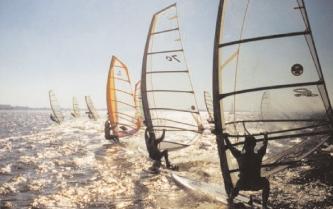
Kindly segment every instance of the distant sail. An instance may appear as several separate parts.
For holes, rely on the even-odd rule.
[[[137,132],[141,125],[136,113],[136,106],[131,83],[127,66],[115,56],[112,56],[112,58],[108,76],[107,87],[107,92],[106,97],[107,99],[108,117],[113,134],[119,138],[131,135]]]
[[[76,97],[73,97],[73,102],[72,100],[73,104],[73,112],[70,114],[74,117],[76,117],[74,118],[80,117],[80,111],[78,102]]]
[[[90,96],[85,96],[85,100],[87,105],[88,112],[86,112],[86,113],[90,119],[96,120],[100,117],[99,116],[93,104],[92,100]]]
[[[61,109],[59,105],[58,101],[53,90],[50,90],[49,93],[49,98],[50,104],[53,114],[50,115],[51,120],[59,124],[64,121],[64,116],[61,111]]]
[[[154,14],[151,23],[146,43],[142,66],[141,89],[145,121],[146,126],[150,132],[154,131],[156,137],[160,137],[162,130],[166,130],[166,134],[165,138],[159,145],[159,149],[177,150],[193,144],[203,131],[203,129],[196,99],[190,77],[188,68],[185,57],[180,34],[176,4],[174,4]],[[173,132],[178,132],[177,137]]]
[[[305,5],[303,0],[290,0],[268,1],[261,0],[227,1],[220,0],[215,37],[213,74],[213,97],[215,125],[221,165],[226,191],[230,194],[238,178],[238,164],[230,151],[225,149],[224,144],[223,133],[231,133],[230,139],[235,147],[241,149],[244,143],[244,135],[251,134],[257,138],[257,147],[261,146],[263,139],[262,132],[267,132],[269,140],[268,151],[265,157],[262,168],[262,174],[266,176],[273,174],[304,158],[325,142],[332,134],[333,115],[332,110],[314,41]],[[231,109],[223,109],[231,106]]]
[[[213,105],[213,101],[211,96],[209,92],[205,91],[204,92],[204,97],[206,109],[208,113],[208,120],[206,120],[210,123],[214,123],[214,116]]]
[[[143,123],[144,119],[144,113],[142,103],[141,86],[141,81],[138,81],[135,85],[134,96],[136,108],[136,112],[137,116],[135,117],[139,118],[141,124]]]

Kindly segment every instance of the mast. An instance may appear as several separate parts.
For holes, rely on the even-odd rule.
[[[213,72],[212,81],[213,97],[214,119],[215,127],[216,141],[218,148],[218,152],[220,159],[220,165],[224,182],[225,190],[230,198],[232,192],[233,186],[230,174],[228,173],[229,169],[226,154],[226,149],[224,140],[223,136],[222,123],[222,117],[223,112],[221,112],[221,108],[220,99],[218,99],[220,94],[219,87],[219,43],[221,30],[221,26],[222,16],[223,10],[224,0],[220,0],[218,10],[217,18],[216,23],[216,27],[214,40],[213,63]]]

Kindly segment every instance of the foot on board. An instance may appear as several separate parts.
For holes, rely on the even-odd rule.
[[[159,174],[160,173],[160,169],[158,167],[152,166],[150,167],[146,170],[146,171],[151,174]]]
[[[176,165],[168,165],[167,168],[168,169],[175,171],[178,171],[179,169],[180,168]]]

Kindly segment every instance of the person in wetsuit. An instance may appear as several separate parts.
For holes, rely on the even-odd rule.
[[[110,140],[112,140],[117,143],[119,142],[119,138],[116,136],[111,134],[112,129],[108,120],[105,122],[105,130],[104,128],[105,134],[105,139]]]
[[[52,114],[50,114],[50,119],[55,122],[58,123],[58,121],[54,115]]]
[[[230,150],[232,154],[237,160],[239,167],[239,178],[230,197],[232,201],[238,194],[240,190],[249,191],[255,191],[262,190],[262,204],[263,208],[267,209],[267,203],[269,195],[270,188],[270,184],[267,178],[261,176],[261,170],[262,160],[266,152],[268,141],[267,132],[264,135],[264,141],[263,146],[259,149],[257,153],[253,152],[256,145],[256,141],[254,137],[250,135],[246,136],[243,149],[246,151],[243,153],[234,147],[231,143],[228,138],[228,134],[225,134],[224,136],[226,143],[226,148]]]
[[[154,131],[150,132],[147,127],[145,131],[145,136],[146,146],[149,153],[149,157],[154,161],[153,165],[149,168],[149,170],[155,173],[158,173],[161,165],[161,161],[164,156],[166,163],[166,167],[169,169],[176,170],[179,168],[178,167],[171,164],[168,157],[168,150],[166,150],[160,151],[158,147],[159,143],[162,142],[165,136],[165,131],[164,129],[162,135],[160,138],[156,138]]]

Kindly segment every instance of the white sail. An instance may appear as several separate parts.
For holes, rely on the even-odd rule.
[[[100,117],[99,116],[95,108],[91,98],[90,96],[85,96],[86,105],[87,105],[88,112],[86,112],[86,113],[90,119],[96,120]]]
[[[213,92],[215,124],[222,172],[227,192],[230,193],[238,178],[238,163],[229,150],[225,150],[222,132],[231,134],[230,139],[235,147],[241,150],[244,143],[244,137],[249,134],[255,136],[259,148],[263,139],[263,132],[267,132],[269,141],[267,153],[263,163],[262,170],[262,175],[270,175],[299,161],[315,150],[332,135],[332,127],[333,121],[332,110],[314,41],[304,2],[300,0],[246,0],[242,1],[220,1],[219,10],[216,28],[214,53]],[[223,110],[223,108],[232,106],[231,110]],[[225,124],[221,119],[225,118]]]
[[[51,119],[57,123],[59,123],[59,124],[64,121],[64,115],[62,114],[60,106],[53,90],[50,90],[49,93],[49,98],[50,104],[53,114],[51,115]]]
[[[72,111],[71,115],[76,118],[79,117],[80,117],[80,111],[78,102],[76,97],[73,97],[72,101],[73,103],[73,113]]]
[[[154,131],[158,137],[163,129],[166,131],[166,136],[162,143],[160,143],[160,148],[172,150],[183,148],[193,143],[203,131],[197,103],[189,73],[189,68],[186,61],[180,33],[176,4],[174,4],[154,14],[151,23],[147,39],[143,61],[141,83],[143,108],[146,126],[150,131]],[[177,132],[177,138],[174,133]]]

